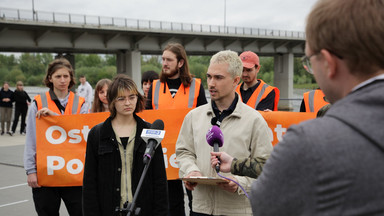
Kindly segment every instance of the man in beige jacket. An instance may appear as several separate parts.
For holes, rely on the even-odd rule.
[[[238,94],[235,91],[236,87],[239,82],[243,67],[242,63],[236,52],[230,51],[221,51],[213,56],[210,62],[207,74],[207,78],[208,86],[211,97],[211,102],[194,109],[187,114],[182,125],[176,145],[176,153],[180,168],[180,177],[203,176],[215,177],[217,174],[210,164],[210,152],[214,150],[207,143],[206,138],[206,134],[213,124],[219,125],[224,137],[224,143],[220,150],[227,152],[235,157],[240,158],[248,157],[257,158],[268,158],[272,149],[270,133],[267,124],[261,115],[255,110],[240,101]],[[193,191],[194,200],[192,210],[198,215],[253,215],[249,201],[244,192],[233,182],[223,183],[219,185],[214,185],[194,184],[190,182],[185,182],[185,187]],[[240,183],[248,193],[250,190],[251,184],[254,178],[225,174],[228,177]]]

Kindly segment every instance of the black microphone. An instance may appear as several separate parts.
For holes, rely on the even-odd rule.
[[[144,164],[147,164],[151,159],[156,149],[157,148],[164,137],[165,133],[164,128],[164,124],[162,120],[158,119],[153,122],[153,123],[150,128],[151,129],[143,129],[141,136],[141,137],[147,144],[147,146],[145,152],[143,156],[143,160]]]
[[[211,120],[211,125],[218,125],[216,126],[220,127],[220,123],[221,124],[217,117],[213,117]]]

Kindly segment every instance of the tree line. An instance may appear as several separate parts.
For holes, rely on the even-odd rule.
[[[54,55],[47,53],[24,53],[19,56],[0,54],[0,82],[3,83],[5,81],[9,82],[11,86],[15,86],[17,81],[23,81],[25,86],[43,86],[43,81],[48,64],[54,60]],[[77,81],[80,75],[85,75],[89,83],[94,87],[99,79],[107,78],[111,79],[117,74],[116,63],[116,55],[108,54],[109,55],[87,54],[74,54],[75,58],[75,76]],[[202,79],[202,83],[206,86],[206,74],[209,64],[210,56],[189,56],[188,60],[191,73],[196,77]],[[300,58],[294,58],[294,84],[302,86],[311,86],[312,89],[316,85],[313,75],[306,72],[302,65]],[[260,57],[260,64],[261,66],[258,78],[263,80],[267,83],[273,85],[274,73],[274,57]],[[141,56],[141,72],[152,70],[158,73],[161,71],[161,56],[154,55],[150,56]]]

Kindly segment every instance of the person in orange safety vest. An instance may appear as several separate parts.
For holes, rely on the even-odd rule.
[[[310,91],[304,93],[303,96],[303,98],[300,109],[300,112],[315,112],[317,113],[321,108],[329,103],[326,99],[324,94],[321,89],[318,89]]]
[[[280,92],[278,88],[271,86],[267,84],[262,80],[257,78],[260,68],[259,58],[257,54],[250,51],[246,51],[240,54],[240,59],[242,60],[243,66],[242,78],[243,82],[237,86],[236,91],[239,94],[242,101],[254,109],[264,111],[268,110],[277,111],[280,96]]]
[[[148,97],[146,103],[146,109],[168,109],[193,108],[207,103],[204,89],[200,79],[194,78],[190,74],[187,56],[184,47],[178,43],[170,43],[163,49],[162,60],[162,69],[159,80],[154,80],[148,92]],[[184,198],[184,192],[181,180],[168,180],[169,208],[169,216],[181,216],[185,215]],[[190,213],[192,213],[192,196],[191,191],[187,190],[189,201]]]
[[[36,136],[36,118],[40,118],[45,116],[60,115],[67,115],[84,113],[88,113],[88,106],[83,106],[85,102],[84,98],[80,97],[69,90],[75,83],[73,69],[69,61],[63,58],[55,60],[49,64],[44,82],[49,89],[49,91],[36,96],[29,110],[27,122],[26,135],[26,140],[24,154],[24,167],[26,171],[28,184],[32,189],[34,203],[36,211],[38,215],[59,215],[61,200],[63,200],[68,211],[69,215],[74,215],[78,216],[82,215],[82,186],[60,187],[45,187],[38,184],[36,161]]]

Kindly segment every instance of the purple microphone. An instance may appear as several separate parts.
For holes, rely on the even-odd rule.
[[[219,147],[221,147],[223,146],[224,138],[223,134],[219,127],[215,125],[208,130],[208,131],[206,135],[206,139],[209,145],[213,147],[214,148],[214,152],[219,152]],[[218,173],[220,170],[220,159],[218,158],[219,159],[219,163],[217,164],[215,168]]]

